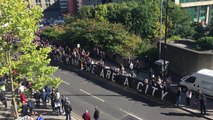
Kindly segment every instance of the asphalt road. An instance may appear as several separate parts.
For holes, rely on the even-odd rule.
[[[203,120],[203,118],[193,114],[184,111],[175,107],[163,104],[156,100],[153,100],[148,97],[134,93],[125,89],[114,83],[110,82],[106,80],[98,79],[95,77],[88,76],[84,74],[79,73],[75,71],[66,71],[59,69],[55,74],[56,77],[60,77],[64,81],[59,87],[60,92],[64,95],[70,99],[72,106],[73,110],[73,114],[78,115],[80,119],[85,110],[89,111],[92,118],[95,106],[97,106],[100,110],[100,119],[103,120]]]

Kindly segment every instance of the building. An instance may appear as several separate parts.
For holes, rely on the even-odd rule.
[[[61,16],[62,16],[62,14],[67,12],[68,9],[67,0],[28,0],[30,4],[30,7],[36,6],[36,5],[40,6],[43,10],[44,18],[55,18]]]
[[[176,4],[178,4],[183,8],[187,9],[191,15],[193,19],[193,21],[197,22],[201,22],[205,24],[210,24],[208,23],[213,22],[213,0],[175,0]]]

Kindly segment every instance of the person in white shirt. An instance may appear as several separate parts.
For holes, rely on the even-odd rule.
[[[190,106],[188,105],[190,105],[190,101],[192,96],[192,91],[190,90],[189,89],[186,93],[186,105]]]
[[[20,85],[18,89],[18,93],[23,93],[25,89],[25,86],[21,84]]]

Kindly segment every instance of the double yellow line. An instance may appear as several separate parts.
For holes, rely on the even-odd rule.
[[[77,114],[73,112],[71,112],[71,116],[75,119],[73,120],[83,120],[82,117]]]

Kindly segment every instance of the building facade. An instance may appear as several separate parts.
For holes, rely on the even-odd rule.
[[[190,14],[195,22],[201,22],[205,24],[209,24],[209,23],[213,22],[213,0],[175,0],[176,4],[178,4],[183,8],[187,9]]]
[[[30,7],[36,6],[40,6],[43,10],[44,18],[54,18],[60,16],[62,16],[63,13],[67,12],[68,7],[67,2],[67,0],[28,0],[30,4]]]

